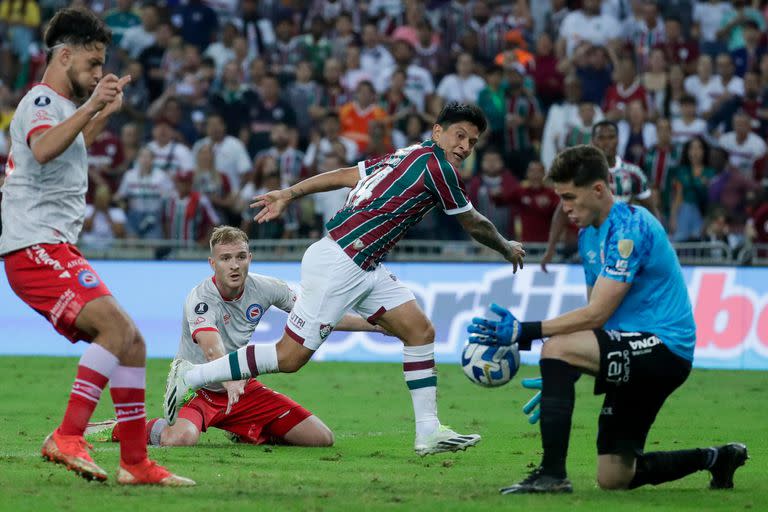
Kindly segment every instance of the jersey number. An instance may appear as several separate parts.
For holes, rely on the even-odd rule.
[[[350,192],[345,207],[356,207],[367,200],[372,196],[373,190],[376,186],[390,174],[394,169],[388,165],[380,170],[360,180],[354,189]]]

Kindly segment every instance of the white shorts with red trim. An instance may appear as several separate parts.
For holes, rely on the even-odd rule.
[[[330,334],[340,319],[350,310],[356,312],[375,325],[377,319],[387,311],[415,299],[413,293],[382,265],[367,271],[360,269],[335,241],[325,237],[308,248],[303,257],[301,267],[301,291],[289,317],[285,330],[292,339],[313,351],[318,349]]]

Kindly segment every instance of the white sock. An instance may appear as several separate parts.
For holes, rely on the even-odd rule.
[[[216,360],[194,366],[184,377],[185,382],[192,387],[200,387],[215,382],[234,381],[256,376],[260,374],[274,373],[278,372],[276,344],[250,344]]]
[[[415,418],[416,436],[420,437],[432,434],[437,430],[440,424],[437,415],[436,392],[437,379],[435,370],[434,353],[434,343],[418,346],[403,346],[404,362],[403,366],[405,379],[412,397]]]
[[[168,423],[165,419],[161,418],[156,420],[152,426],[149,437],[150,443],[148,444],[155,446],[161,446],[161,437],[162,433],[168,425]]]

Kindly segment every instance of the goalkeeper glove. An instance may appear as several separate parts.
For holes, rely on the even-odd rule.
[[[511,345],[517,343],[520,350],[530,350],[532,341],[542,337],[542,322],[521,322],[507,309],[493,303],[490,307],[492,312],[496,313],[501,319],[497,321],[479,317],[475,317],[467,329],[470,334],[470,342],[489,345]]]

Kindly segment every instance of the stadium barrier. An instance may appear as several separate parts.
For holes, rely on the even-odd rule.
[[[521,318],[528,320],[544,319],[585,304],[585,293],[582,269],[576,265],[552,265],[546,274],[533,264],[515,275],[510,265],[495,263],[455,263],[393,262],[387,267],[412,290],[436,328],[436,353],[439,362],[457,362],[466,337],[465,329],[473,316],[488,314],[488,304],[495,302],[508,307]],[[706,368],[768,369],[768,268],[685,266],[684,272],[698,327],[695,366]],[[206,262],[94,261],[93,266],[122,305],[136,321],[146,339],[149,357],[172,357],[177,351],[184,299],[194,285],[212,274]],[[84,344],[71,345],[56,333],[41,316],[35,314],[13,294],[3,276],[0,285],[0,354],[77,355],[84,349]],[[319,360],[350,361],[401,361],[401,345],[396,339],[377,334],[335,332],[316,355]],[[255,342],[273,342],[281,336],[286,314],[273,308],[261,321],[254,336]],[[280,278],[295,284],[299,276],[299,265],[294,262],[254,262],[252,271]],[[523,362],[533,363],[537,360],[539,347],[535,346],[532,352],[523,354]]]

